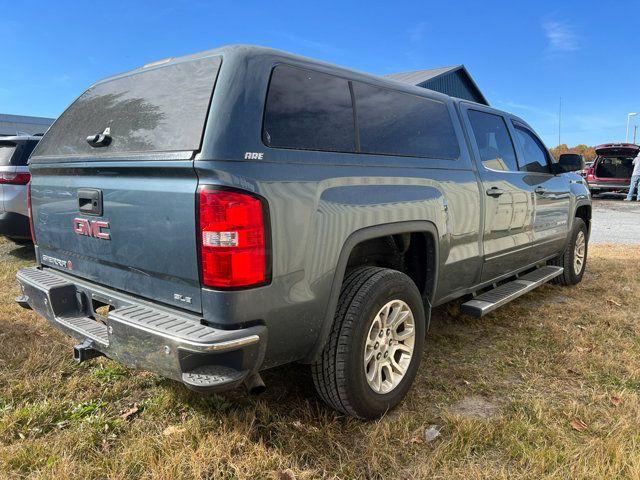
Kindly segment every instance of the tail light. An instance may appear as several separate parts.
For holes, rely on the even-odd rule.
[[[590,180],[594,179],[594,173],[595,169],[593,167],[589,167],[586,171],[586,175],[587,179],[591,179]]]
[[[28,211],[30,230],[33,243],[36,244],[36,240],[34,224],[31,193],[31,183],[28,183],[27,188],[27,199]]]
[[[266,209],[262,200],[252,195],[235,191],[210,188],[205,187],[200,192],[199,197],[200,241],[203,285],[219,288],[230,288],[256,286],[266,283],[269,279],[266,226]]]
[[[0,184],[25,185],[29,183],[31,177],[30,173],[9,173],[5,172],[0,175]]]

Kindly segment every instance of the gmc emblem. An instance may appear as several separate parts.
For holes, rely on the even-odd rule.
[[[75,218],[73,221],[73,229],[76,234],[86,236],[93,237],[105,240],[110,240],[110,233],[102,231],[105,229],[109,229],[110,227],[108,222],[95,220],[91,220],[79,218]]]

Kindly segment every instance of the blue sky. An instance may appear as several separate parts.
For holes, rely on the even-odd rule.
[[[0,41],[4,59],[0,67],[0,112],[55,117],[93,81],[158,59],[190,53],[232,43],[247,43],[274,47],[372,73],[381,74],[464,63],[492,105],[520,115],[536,129],[550,148],[558,144],[558,103],[562,96],[562,143],[591,145],[624,139],[628,112],[640,112],[640,63],[638,56],[640,1],[570,1],[502,2],[488,1],[336,2],[288,1],[122,1],[96,2],[48,1],[12,2],[0,0],[6,6],[0,19]]]

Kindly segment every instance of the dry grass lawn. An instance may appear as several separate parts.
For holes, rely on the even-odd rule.
[[[12,300],[19,293],[13,278],[18,268],[33,263],[32,251],[0,241],[0,477],[5,478],[159,478],[494,478],[640,478],[640,275],[638,247],[593,246],[584,282],[574,289],[547,285],[483,319],[461,316],[455,303],[436,309],[418,380],[403,405],[378,422],[364,422],[337,415],[318,401],[304,366],[289,366],[266,372],[267,393],[252,399],[239,390],[224,395],[202,396],[153,374],[132,371],[103,358],[75,366],[72,357],[72,341],[55,331],[34,313],[20,309]],[[432,425],[440,427],[440,436],[430,442],[425,441],[425,429]]]

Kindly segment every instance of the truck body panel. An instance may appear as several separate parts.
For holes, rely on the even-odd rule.
[[[213,91],[212,97],[199,96],[208,105],[201,136],[192,136],[173,150],[136,147],[139,151],[117,151],[109,157],[109,145],[88,148],[84,136],[99,135],[108,115],[86,130],[77,127],[66,157],[64,144],[70,133],[57,133],[56,123],[45,137],[52,139],[34,154],[32,191],[33,215],[38,243],[38,260],[44,272],[63,271],[64,281],[71,284],[74,277],[151,303],[223,332],[259,328],[260,353],[251,371],[295,361],[313,362],[325,344],[350,256],[360,242],[387,236],[403,255],[409,247],[402,235],[418,234],[430,248],[422,252],[422,294],[426,309],[485,287],[542,264],[565,251],[578,205],[590,208],[589,194],[579,174],[552,172],[551,158],[528,125],[512,115],[423,89],[277,51],[255,47],[234,46],[163,62],[165,69],[175,64],[192,73],[189,63],[216,57],[215,67],[199,64],[206,74],[199,91]],[[270,277],[264,285],[246,288],[214,288],[203,284],[197,195],[202,187],[246,192],[264,200]],[[353,104],[355,143],[330,151],[269,146],[265,109],[274,70],[283,65],[304,71],[302,82],[323,74],[349,90]],[[402,94],[448,120],[441,133],[456,141],[455,148],[431,155],[365,153],[370,136],[359,135],[366,102],[356,103],[367,90]],[[486,163],[487,149],[502,145],[481,145],[479,133],[470,120],[469,110],[495,116],[504,127],[502,143],[511,143],[512,172],[499,155]],[[94,214],[84,214],[79,203],[85,189],[102,198],[101,210]],[[147,137],[158,145],[172,145],[166,139],[167,126]],[[114,78],[128,81],[146,74],[139,70]],[[532,155],[542,155],[547,163],[536,170]],[[118,145],[116,123],[107,135]],[[108,222],[108,227],[93,229],[95,221]],[[93,310],[75,309],[93,319]],[[75,289],[91,296],[84,283]],[[109,240],[86,232],[109,234]],[[61,317],[49,312],[45,316],[56,321]],[[222,232],[225,239],[234,239],[232,232]],[[129,299],[114,308],[128,308]],[[101,143],[105,138],[91,138],[86,140]],[[128,93],[140,88],[128,84]],[[58,134],[63,145],[54,144]]]

